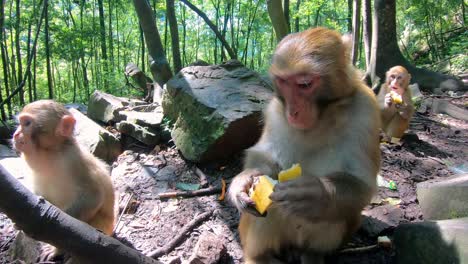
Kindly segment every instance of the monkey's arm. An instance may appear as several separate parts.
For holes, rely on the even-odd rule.
[[[343,219],[343,217],[360,212],[369,201],[373,192],[373,188],[352,175],[344,172],[338,172],[327,176],[318,178],[310,175],[304,175],[294,180],[278,183],[270,197],[281,209],[285,215],[292,214],[314,221]]]

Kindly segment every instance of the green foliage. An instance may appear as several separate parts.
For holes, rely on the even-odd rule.
[[[104,1],[104,12],[107,54],[108,60],[104,60],[101,47],[99,16],[96,1],[49,0],[49,24],[53,82],[56,99],[66,102],[74,101],[86,103],[91,93],[96,89],[106,91],[119,96],[142,97],[144,92],[127,86],[124,74],[125,66],[131,62],[136,64],[150,76],[146,46],[140,40],[140,29],[132,1]],[[437,0],[398,0],[397,5],[397,31],[400,47],[406,57],[412,62],[418,65],[424,64],[432,69],[455,73],[466,72],[468,60],[465,49],[468,45],[468,34],[463,20],[462,7],[463,2],[456,0],[441,1]],[[258,0],[251,1],[233,0],[194,0],[190,2],[205,13],[223,35],[240,60],[247,66],[262,73],[267,73],[272,53],[276,45],[276,40],[265,2]],[[180,1],[175,1],[175,9],[178,25],[181,54],[184,67],[197,60],[203,60],[212,64],[219,63],[230,58],[222,56],[221,43],[201,17]],[[5,69],[0,64],[0,75],[1,83],[9,82],[10,90],[18,86],[13,70],[18,70],[14,37],[16,32],[20,32],[21,57],[24,71],[27,60],[27,52],[31,47],[36,30],[41,9],[40,0],[22,0],[21,5],[20,27],[16,28],[16,1],[7,1],[5,5],[4,37],[3,41],[9,62],[7,71],[9,75],[5,81],[3,74]],[[290,0],[290,21],[291,31],[304,30],[313,26],[323,26],[336,29],[344,34],[348,29],[348,19],[349,13],[347,1],[305,0]],[[37,47],[37,60],[33,69],[37,94],[37,99],[48,98],[48,90],[44,36],[42,27]],[[155,13],[157,25],[169,62],[172,63],[171,36],[167,23],[166,15],[167,9],[165,1],[148,0]],[[356,65],[361,69],[365,69],[365,60],[362,53]],[[4,97],[6,88],[3,84],[0,89]],[[14,104],[18,104],[18,98],[14,98]]]

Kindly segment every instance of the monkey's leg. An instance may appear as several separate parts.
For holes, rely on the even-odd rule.
[[[398,115],[396,115],[391,121],[387,129],[387,135],[391,136],[389,137],[401,138],[408,127],[409,123],[409,120],[403,118]]]
[[[281,242],[279,229],[273,227],[278,224],[275,220],[268,216],[264,218],[260,217],[256,217],[247,213],[243,213],[240,220],[239,230],[245,261],[246,264],[281,264],[283,262],[274,257],[274,252],[278,250]]]

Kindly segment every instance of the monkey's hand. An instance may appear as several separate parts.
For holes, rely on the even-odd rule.
[[[252,186],[254,182],[254,178],[263,175],[259,170],[253,169],[246,169],[235,177],[231,183],[228,192],[228,196],[230,201],[237,207],[240,212],[246,212],[256,216],[263,216],[255,209],[255,203],[249,196],[249,190]]]
[[[304,175],[293,180],[283,182],[276,184],[274,191],[270,196],[270,198],[280,209],[285,215],[294,215],[312,220],[316,220],[323,215],[323,212],[329,207],[330,197],[325,185],[321,179],[308,175]]]
[[[387,108],[391,107],[393,103],[393,99],[391,93],[387,93],[385,96],[384,105],[385,103],[385,108]]]

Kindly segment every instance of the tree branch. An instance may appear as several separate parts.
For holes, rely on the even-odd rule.
[[[231,58],[232,59],[237,59],[237,56],[223,36],[218,30],[216,26],[211,22],[205,13],[204,13],[194,5],[187,0],[181,0],[181,2],[182,2],[195,12],[205,21],[215,34],[216,36],[221,42]]]
[[[16,223],[16,225],[32,238],[46,242],[62,249],[85,263],[162,263],[145,256],[139,252],[124,245],[117,240],[102,233],[87,224],[68,215],[44,199],[33,194],[22,185],[0,164],[0,210]]]
[[[177,246],[181,243],[184,238],[188,233],[202,222],[209,218],[212,215],[213,211],[209,211],[201,214],[196,217],[183,227],[176,237],[175,237],[168,243],[164,246],[153,251],[148,254],[149,257],[157,258],[170,252]]]

